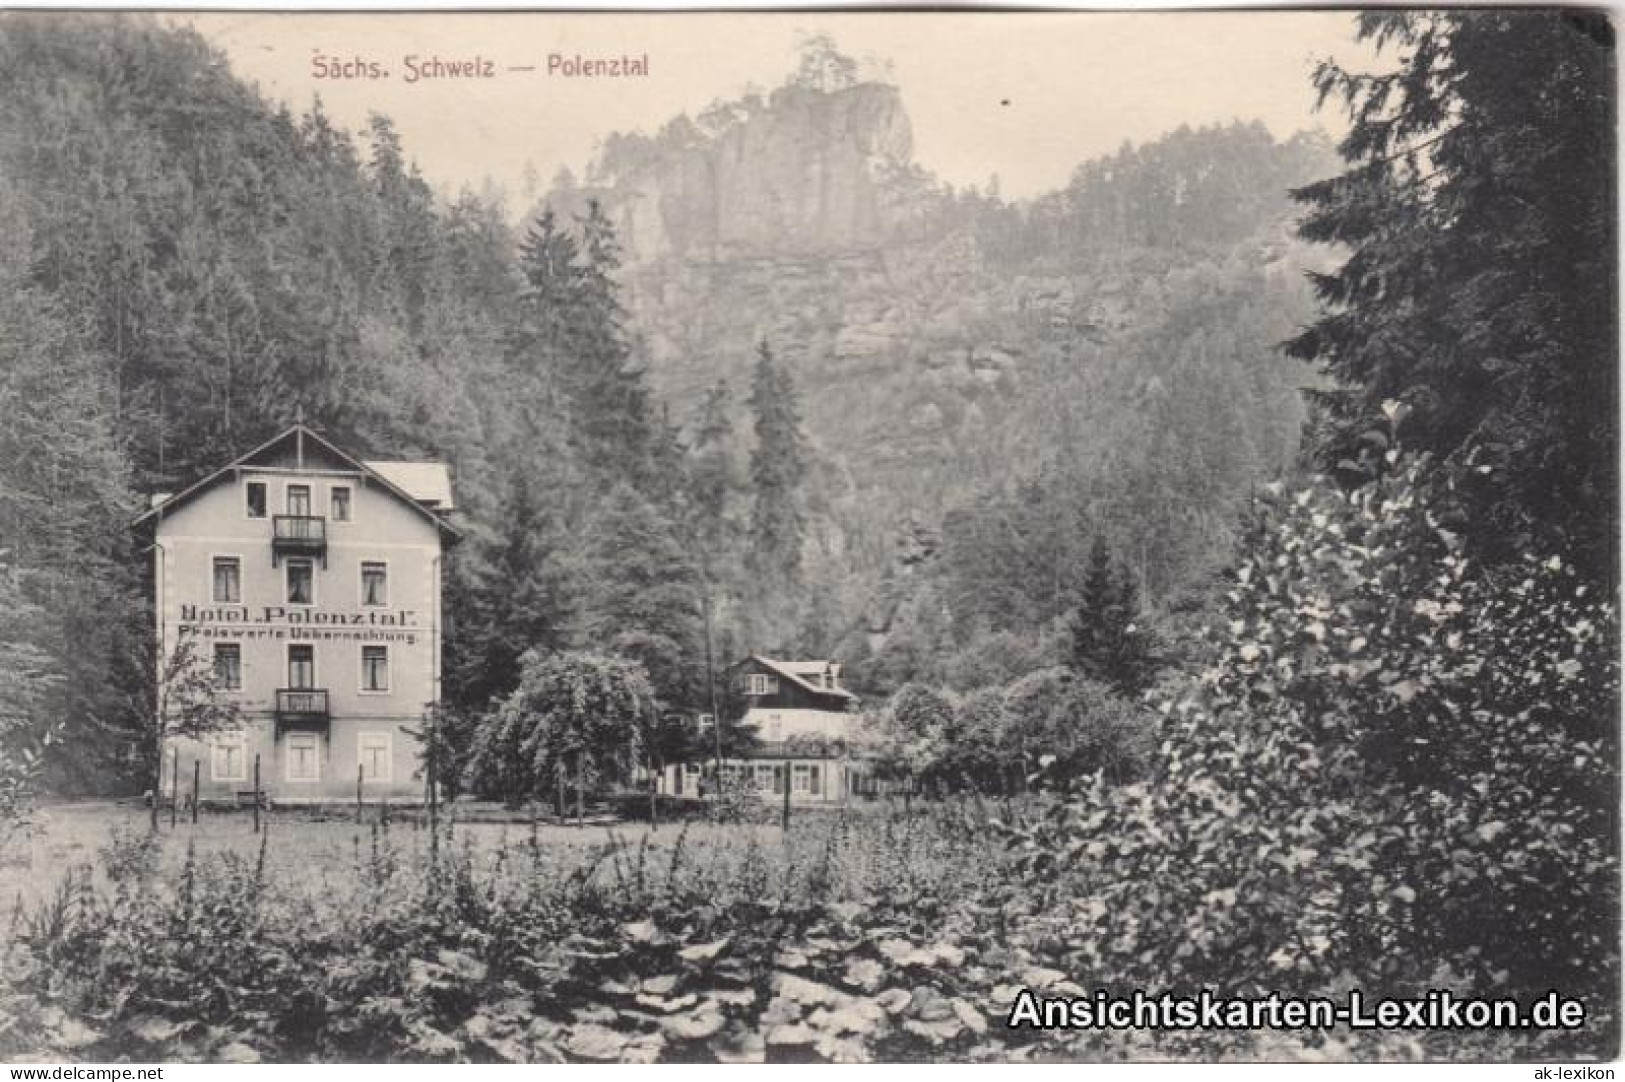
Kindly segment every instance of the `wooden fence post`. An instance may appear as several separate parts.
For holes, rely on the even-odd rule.
[[[178,813],[179,779],[178,747],[172,749],[171,790],[171,811],[170,824],[172,829],[176,826]]]
[[[783,798],[781,820],[781,829],[785,831],[789,829],[791,805],[790,801],[792,768],[790,763],[787,759],[782,768]]]
[[[253,775],[253,829],[255,834],[260,833],[261,827],[260,815],[261,793],[260,768],[260,754],[256,752],[254,760]]]
[[[200,760],[194,759],[193,783],[191,815],[191,822],[195,825],[198,819],[198,813],[200,782]]]
[[[578,829],[584,826],[585,787],[584,782],[584,762],[583,753],[578,751],[576,758],[575,787],[576,793],[576,825]]]

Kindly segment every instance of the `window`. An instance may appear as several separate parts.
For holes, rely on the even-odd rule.
[[[314,644],[295,644],[288,645],[288,687],[292,689],[312,689],[316,688],[314,661]]]
[[[291,782],[320,780],[319,742],[317,734],[292,732],[285,737],[286,779]]]
[[[809,764],[794,764],[792,771],[792,784],[794,792],[811,794],[818,791],[819,775],[819,769],[817,765]]]
[[[775,693],[777,689],[777,682],[776,678],[766,674],[754,673],[748,674],[746,694],[756,696],[763,696]]]
[[[263,482],[251,481],[246,483],[246,514],[249,519],[264,519],[267,514],[267,485]]]
[[[330,516],[334,521],[347,522],[351,520],[351,490],[349,486],[332,486],[329,491]]]
[[[392,734],[388,732],[363,732],[358,735],[358,758],[363,782],[390,782],[392,777]]]
[[[301,484],[289,484],[286,489],[286,508],[287,514],[297,516],[311,516],[311,491],[309,485]]]
[[[701,765],[695,762],[689,762],[684,764],[684,771],[686,775],[697,777],[701,771]]]
[[[212,593],[213,601],[217,603],[241,603],[241,562],[239,557],[215,557],[213,561],[213,584]]]
[[[241,782],[247,780],[247,761],[244,737],[239,733],[217,734],[211,746],[211,779],[218,782]]]
[[[776,768],[767,764],[758,764],[755,768],[755,784],[757,789],[762,792],[769,792],[776,791],[775,783],[777,772]]]
[[[361,690],[365,692],[385,692],[389,691],[388,647],[380,645],[368,645],[362,647],[362,679]]]
[[[286,571],[287,599],[289,604],[309,605],[313,604],[314,586],[314,566],[310,559],[297,558],[286,560]]]
[[[387,606],[387,566],[382,562],[362,562],[361,567],[361,584],[362,604],[366,606]]]
[[[242,686],[242,667],[241,646],[237,643],[215,643],[213,649],[214,674],[216,682],[219,687],[226,690],[240,690]]]

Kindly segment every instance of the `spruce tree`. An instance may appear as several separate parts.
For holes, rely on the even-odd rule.
[[[450,591],[451,631],[448,644],[453,699],[467,708],[478,710],[511,691],[519,673],[519,660],[528,650],[555,651],[565,648],[574,601],[556,522],[546,511],[526,472],[512,475],[495,536],[484,547],[488,553],[481,564],[452,580],[461,586]],[[478,557],[459,553],[458,560]]]
[[[1316,416],[1308,435],[1318,462],[1352,485],[1369,479],[1391,437],[1383,407],[1397,399],[1409,415],[1397,434],[1403,446],[1472,467],[1467,540],[1481,558],[1509,560],[1530,550],[1567,546],[1604,577],[1614,565],[1617,545],[1617,384],[1614,30],[1600,11],[1467,10],[1369,11],[1358,17],[1358,37],[1396,60],[1386,71],[1346,70],[1328,60],[1315,75],[1320,97],[1342,99],[1352,123],[1339,146],[1347,170],[1294,193],[1308,207],[1299,233],[1348,254],[1338,270],[1314,278],[1325,314],[1287,345],[1292,355],[1315,363],[1336,385],[1315,396]]]

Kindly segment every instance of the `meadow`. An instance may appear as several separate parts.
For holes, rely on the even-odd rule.
[[[0,866],[0,904],[7,908],[37,905],[68,873],[87,872],[98,887],[110,882],[99,857],[120,850],[121,844],[148,832],[150,811],[139,801],[101,800],[45,803],[36,814],[34,828]],[[353,811],[285,809],[265,812],[262,820],[267,876],[280,883],[297,884],[332,895],[354,870],[357,851],[381,822],[387,823],[391,844],[408,863],[426,860],[429,834],[420,809],[392,809],[382,819],[376,805],[368,805],[359,825]],[[494,822],[491,809],[450,811],[458,843],[480,853],[494,853],[523,843],[544,845],[559,862],[572,864],[589,857],[595,849],[614,843],[660,852],[674,845],[682,824],[612,823],[590,820],[581,826],[542,821],[533,826],[522,814],[510,812]],[[158,879],[172,878],[183,867],[189,847],[196,859],[207,860],[220,855],[257,860],[263,834],[256,832],[251,810],[204,808],[194,825],[186,811],[179,811],[172,829],[168,810],[162,810],[154,860]],[[736,838],[744,828],[700,822],[689,825],[690,840],[705,843],[721,833]],[[764,845],[774,842],[780,833],[775,825],[751,827]]]
[[[789,827],[717,822],[596,826],[443,821],[434,828],[405,820],[274,813],[256,836],[249,814],[224,812],[152,834],[140,805],[52,805],[42,817],[28,855],[3,869],[12,915],[0,925],[0,1061],[322,1062],[807,1061],[1468,1058],[1553,1055],[1563,1036],[1280,1033],[1009,1029],[1005,1021],[1022,988],[1057,996],[1127,985],[1122,975],[1081,963],[1088,933],[1080,918],[1104,885],[1089,853],[1058,844],[1078,806],[1037,797],[1012,808],[917,800],[911,809],[876,805],[796,818]],[[1178,988],[1178,968],[1169,967],[1160,988]]]

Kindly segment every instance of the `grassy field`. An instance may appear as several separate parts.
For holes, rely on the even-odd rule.
[[[26,908],[50,892],[67,872],[88,867],[99,886],[104,875],[98,857],[116,835],[148,831],[150,811],[139,802],[90,801],[48,804],[42,808],[27,844],[19,845],[0,869],[0,902],[8,911],[19,902]],[[288,810],[269,812],[262,817],[268,874],[274,881],[320,888],[324,894],[350,885],[358,860],[369,847],[378,821],[377,808],[367,808],[360,826],[351,814]],[[195,826],[184,811],[171,829],[167,810],[161,814],[162,870],[178,872],[189,846],[199,858],[218,853],[234,853],[253,860],[258,854],[262,836],[254,832],[252,811],[234,809],[229,811],[202,810]],[[581,827],[543,823],[535,828],[536,841],[563,866],[574,866],[614,839],[633,849],[646,846],[650,856],[670,851],[682,829],[681,824],[663,824],[653,829],[646,823],[588,824]],[[484,855],[531,844],[532,828],[529,822],[456,821],[456,843]],[[774,826],[740,827],[697,822],[688,826],[684,844],[703,846],[723,839],[735,845],[748,833],[766,848],[781,841],[781,832]],[[390,839],[408,860],[422,855],[428,844],[428,830],[413,816],[394,811],[387,826]]]

